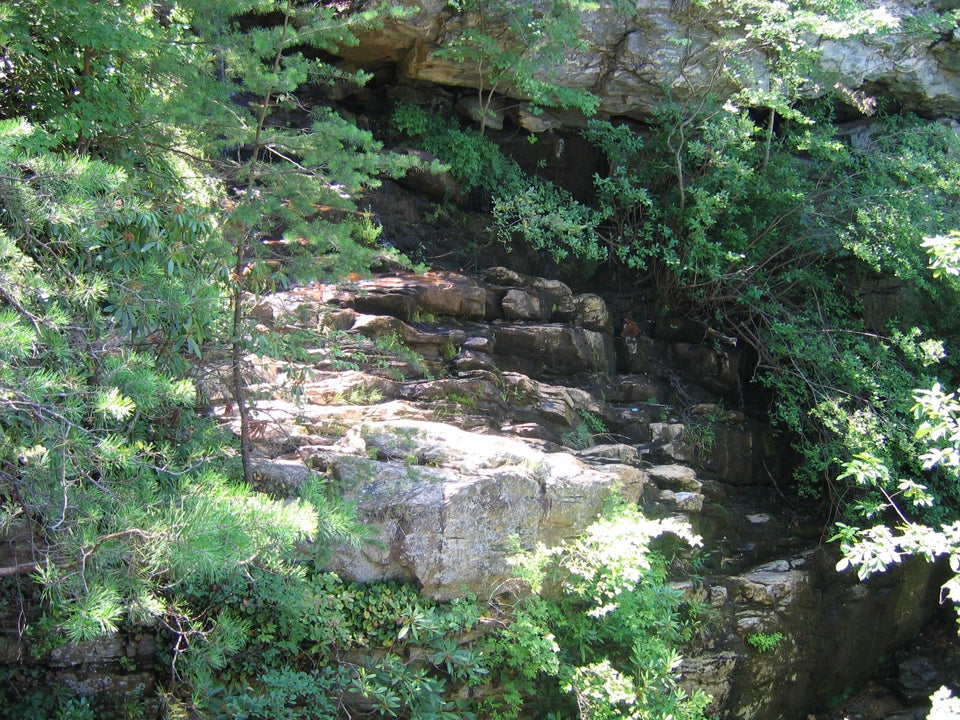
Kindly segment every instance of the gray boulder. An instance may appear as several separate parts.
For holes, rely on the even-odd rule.
[[[331,568],[356,581],[401,580],[416,583],[427,596],[446,600],[472,592],[484,598],[503,590],[512,573],[508,558],[516,547],[530,548],[540,541],[552,546],[576,536],[595,520],[621,473],[591,466],[566,453],[546,454],[519,440],[464,431],[452,426],[433,422],[398,421],[364,424],[361,431],[366,451],[364,455],[331,455],[328,461],[337,480],[346,488],[345,497],[356,502],[361,521],[373,529],[374,538],[360,547],[336,547],[331,554]]]

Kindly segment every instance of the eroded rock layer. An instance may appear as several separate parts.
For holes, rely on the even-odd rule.
[[[731,27],[720,3],[704,8],[702,4],[669,0],[643,0],[627,5],[609,0],[601,0],[596,10],[582,14],[579,32],[585,48],[569,53],[561,64],[544,71],[545,76],[563,86],[588,90],[600,98],[599,109],[602,114],[640,118],[647,116],[668,96],[682,103],[709,93],[720,95],[741,89],[718,72],[728,51]],[[826,40],[812,35],[807,41],[817,50],[824,73],[851,98],[852,105],[865,97],[891,98],[904,108],[932,117],[958,117],[960,110],[960,37],[956,28],[942,33],[936,20],[954,8],[953,3],[922,0],[884,0],[873,5],[873,11],[888,29],[867,34],[861,39]],[[368,67],[395,65],[400,81],[416,81],[449,87],[478,87],[477,68],[454,60],[437,49],[457,33],[462,20],[445,0],[424,0],[405,16],[388,21],[383,28],[363,36],[358,46],[341,50],[347,60]],[[583,122],[573,113],[531,113],[522,105],[509,111],[515,123],[533,132]],[[740,50],[737,62],[763,79],[766,72],[766,56],[760,48]],[[823,88],[806,88],[807,95],[816,96]],[[930,21],[926,32],[918,18]],[[495,26],[490,35],[499,36]]]

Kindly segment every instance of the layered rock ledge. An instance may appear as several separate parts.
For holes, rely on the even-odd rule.
[[[641,0],[626,7],[612,0],[601,0],[596,10],[582,14],[579,34],[586,48],[569,54],[561,64],[548,70],[549,78],[563,86],[588,90],[599,98],[601,114],[645,118],[668,96],[681,103],[708,93],[723,95],[740,89],[718,72],[729,44],[718,41],[733,32],[722,11],[690,2],[674,0]],[[807,38],[817,52],[825,75],[851,96],[893,97],[905,108],[933,118],[960,117],[960,33],[945,15],[957,5],[947,0],[883,0],[874,4],[873,12],[891,29],[841,41]],[[445,0],[424,0],[409,14],[387,21],[384,27],[362,36],[358,46],[340,50],[348,61],[367,67],[393,66],[401,83],[415,81],[445,87],[477,88],[477,68],[454,61],[437,49],[458,30],[461,20]],[[522,104],[510,110],[514,123],[532,132],[583,122],[572,113],[544,114],[528,112]],[[736,62],[763,77],[767,58],[761,47],[742,51]],[[922,37],[918,17],[932,20],[931,31]],[[953,29],[932,30],[939,23]],[[817,95],[818,88],[807,88],[809,95]],[[496,38],[498,28],[489,28]]]
[[[713,342],[704,329],[677,321],[641,322],[652,331],[626,337],[613,331],[623,319],[596,295],[577,295],[564,285],[493,268],[479,281],[452,273],[391,276],[338,286],[306,287],[260,300],[254,310],[265,332],[318,331],[318,340],[335,338],[343,355],[336,358],[322,341],[303,362],[249,359],[259,455],[256,471],[263,486],[277,493],[320,475],[356,504],[362,521],[373,529],[372,543],[332,549],[330,568],[354,580],[406,580],[440,601],[468,594],[487,599],[512,589],[509,557],[519,547],[558,544],[577,535],[595,519],[611,493],[639,504],[648,516],[683,518],[704,538],[707,552],[699,558],[678,556],[678,584],[701,610],[702,625],[681,669],[684,684],[709,691],[721,718],[800,718],[864,677],[878,660],[913,636],[935,612],[939,572],[919,562],[864,585],[834,572],[834,549],[822,544],[823,528],[785,510],[776,484],[779,452],[763,424],[722,403],[738,385],[738,351],[734,345]],[[208,383],[215,411],[236,429],[229,394]],[[750,643],[755,637],[779,638],[763,652]],[[557,341],[578,336],[591,342]]]

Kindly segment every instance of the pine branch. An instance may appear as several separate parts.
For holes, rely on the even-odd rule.
[[[38,334],[41,330],[39,318],[31,313],[11,294],[0,284],[0,298],[12,307],[32,324]]]

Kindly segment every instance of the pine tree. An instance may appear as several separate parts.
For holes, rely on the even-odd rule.
[[[317,274],[359,269],[380,251],[353,221],[356,198],[382,174],[408,167],[410,160],[390,160],[371,136],[327,107],[316,107],[305,127],[285,127],[281,114],[298,106],[294,92],[303,86],[364,81],[305,55],[305,48],[326,51],[352,40],[351,28],[376,21],[374,15],[352,15],[332,7],[261,1],[145,3],[26,0],[0,7],[0,33],[10,38],[0,59],[4,80],[14,90],[2,96],[0,138],[0,531],[16,528],[31,537],[30,559],[0,569],[3,582],[37,582],[45,599],[46,620],[73,641],[113,632],[122,621],[160,625],[172,635],[176,658],[188,645],[222,656],[224,637],[238,641],[229,617],[199,617],[180,599],[186,586],[246,572],[252,564],[283,573],[298,541],[324,534],[352,533],[354,525],[337,502],[279,501],[254,490],[249,465],[249,418],[243,414],[242,464],[235,461],[234,440],[211,420],[198,417],[190,364],[225,343],[231,350],[237,399],[245,403],[242,362],[255,348],[245,315],[247,295]]]

